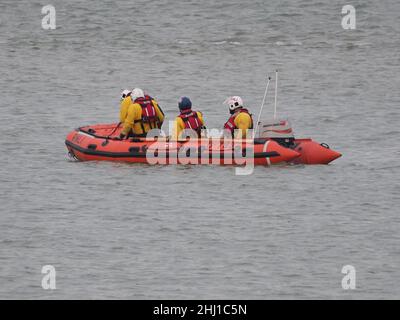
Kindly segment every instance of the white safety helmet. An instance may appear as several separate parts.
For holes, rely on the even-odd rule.
[[[241,97],[237,96],[234,96],[227,98],[224,103],[224,104],[228,104],[230,112],[230,113],[234,113],[235,110],[239,108],[243,108],[243,101]]]
[[[122,91],[121,95],[121,99],[123,99],[130,95],[131,93],[131,91],[126,89]]]
[[[132,90],[131,97],[134,102],[137,98],[144,98],[145,95],[144,94],[143,90],[139,88],[135,88]]]

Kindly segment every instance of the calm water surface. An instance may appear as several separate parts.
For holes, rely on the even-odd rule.
[[[400,198],[399,169],[400,5],[398,1],[353,1],[357,14],[357,30],[346,31],[341,28],[341,2],[337,1],[160,1],[51,1],[57,11],[57,30],[46,31],[41,28],[43,2],[0,0],[0,105],[1,109],[0,224],[0,299],[162,298],[309,299],[314,298],[345,299],[400,298]],[[190,96],[196,107],[202,110],[208,127],[220,128],[228,116],[227,108],[221,104],[228,95],[241,95],[253,113],[257,113],[262,99],[266,73],[280,69],[278,114],[291,117],[297,137],[311,137],[343,153],[342,158],[327,166],[258,167],[251,176],[236,176],[230,167],[150,166],[104,163],[81,163],[68,160],[64,140],[69,131],[82,125],[117,121],[120,89],[140,86],[158,99],[170,120],[177,114],[176,102],[181,95]],[[49,263],[57,269],[57,290],[47,292],[41,288],[41,268]],[[341,268],[349,264],[357,269],[357,291],[343,291]],[[263,116],[272,115],[273,98],[270,93]]]

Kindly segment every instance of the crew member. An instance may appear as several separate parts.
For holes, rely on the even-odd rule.
[[[178,103],[179,111],[180,109],[180,114],[176,117],[173,128],[172,139],[174,140],[185,139],[184,130],[192,130],[191,132],[196,134],[199,139],[201,136],[201,130],[205,128],[203,117],[201,112],[192,110],[192,104],[191,100],[187,97],[182,97]]]
[[[164,120],[164,114],[156,101],[148,95],[145,95],[142,89],[136,88],[132,90],[130,98],[131,102],[128,108],[127,114],[124,120],[120,138],[123,139],[129,136],[138,137],[145,137],[150,130],[155,129],[160,129]]]
[[[125,120],[127,115],[128,109],[131,103],[131,97],[130,99],[131,91],[126,89],[121,93],[120,108],[120,123],[124,123]]]
[[[225,124],[223,129],[226,130],[232,135],[232,138],[250,138],[248,131],[249,129],[253,129],[253,121],[252,116],[249,112],[243,105],[243,100],[238,96],[234,96],[229,98],[224,102],[228,104],[231,116]]]

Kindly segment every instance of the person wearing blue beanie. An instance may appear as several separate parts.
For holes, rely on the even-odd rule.
[[[178,106],[181,111],[191,109],[192,105],[192,104],[191,100],[187,97],[181,97],[180,101],[178,102]]]
[[[196,134],[199,139],[201,136],[201,130],[205,128],[203,117],[201,112],[196,111],[192,111],[192,104],[191,100],[187,97],[181,97],[178,103],[179,111],[180,109],[180,114],[176,118],[174,123],[173,132],[172,136],[173,140],[178,140],[187,138],[181,133],[187,132]]]

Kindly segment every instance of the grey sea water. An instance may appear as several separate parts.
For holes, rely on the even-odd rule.
[[[210,1],[51,1],[56,8],[57,30],[43,30],[41,26],[43,2],[0,0],[0,151],[0,298],[44,299],[103,298],[119,299],[142,298],[331,299],[400,298],[400,195],[399,173],[400,3],[394,0],[372,1]],[[291,117],[297,137],[311,137],[343,153],[343,157],[327,166],[301,166],[257,167],[251,176],[235,176],[233,168],[206,166],[151,166],[69,161],[63,141],[68,132],[81,125],[118,121],[120,91],[125,88],[142,87],[158,99],[169,120],[177,114],[177,99],[183,95],[190,96],[196,108],[203,112],[208,127],[220,128],[229,115],[222,103],[229,95],[241,95],[252,112],[257,114],[263,95],[266,73],[280,69],[278,115]],[[57,269],[57,290],[42,290],[41,267],[50,264]],[[344,4],[355,5],[357,19],[356,30],[343,30],[341,9]],[[353,265],[356,270],[356,290],[342,290],[343,265]],[[265,117],[272,115],[273,97],[270,93],[264,112]]]

